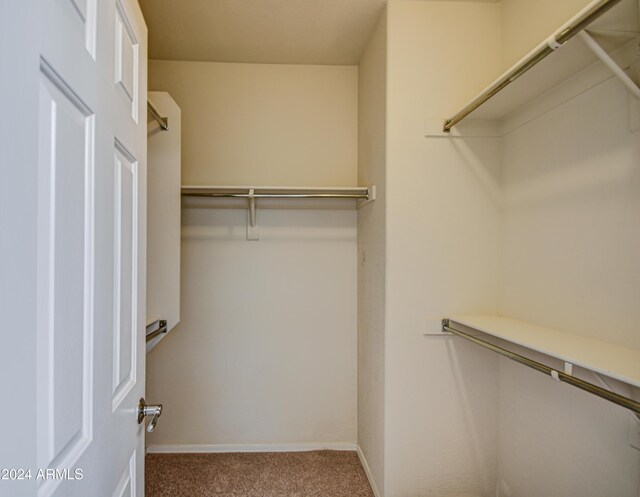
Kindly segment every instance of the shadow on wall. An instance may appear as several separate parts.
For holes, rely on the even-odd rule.
[[[465,437],[469,440],[468,449],[471,454],[472,473],[480,475],[482,488],[490,490],[495,480],[495,466],[498,450],[495,442],[497,438],[498,424],[487,425],[481,422],[484,412],[478,412],[478,403],[473,398],[487,393],[485,387],[478,391],[479,374],[486,374],[488,364],[497,372],[498,366],[498,356],[493,352],[484,350],[474,345],[457,338],[446,336],[438,339],[446,341],[446,347],[452,370],[456,393],[465,432]],[[483,383],[495,379],[482,378]]]

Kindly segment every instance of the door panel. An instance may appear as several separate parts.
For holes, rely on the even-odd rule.
[[[91,56],[95,59],[96,34],[96,4],[97,0],[65,0],[70,4],[70,8],[74,9],[77,15],[77,22],[79,26],[77,33],[79,37],[77,43],[80,44],[84,43],[86,49]]]
[[[39,341],[37,377],[39,388],[38,429],[47,435],[41,439],[38,452],[38,463],[41,468],[56,467],[76,459],[88,444],[91,436],[91,406],[92,332],[91,309],[92,297],[91,270],[93,254],[91,237],[93,218],[91,207],[92,192],[90,188],[94,160],[93,147],[93,115],[86,105],[76,96],[72,90],[44,61],[41,66],[38,195],[38,231],[40,235],[38,246],[38,315]]]
[[[85,21],[87,16],[87,6],[88,0],[70,0],[72,4],[76,9],[78,14],[82,21]]]
[[[136,465],[137,453],[134,451],[116,487],[113,497],[134,497],[136,494]]]
[[[139,44],[130,20],[128,19],[126,11],[121,1],[116,0],[115,37],[115,82],[118,88],[118,92],[130,111],[132,117],[137,124],[138,120],[138,105],[139,93],[137,83],[139,76],[139,65],[138,61],[139,57]]]
[[[137,161],[116,141],[115,164],[114,218],[115,222],[115,305],[114,324],[113,381],[114,393],[113,404],[115,409],[135,384],[137,376],[136,347],[137,299],[136,276],[137,272],[136,242],[138,238],[137,221],[138,215],[137,200],[138,170]]]

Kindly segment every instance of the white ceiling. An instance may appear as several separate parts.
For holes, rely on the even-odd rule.
[[[150,59],[266,63],[356,65],[387,0],[139,0],[149,29],[149,41]]]

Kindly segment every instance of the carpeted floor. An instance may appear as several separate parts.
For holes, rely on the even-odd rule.
[[[266,453],[166,454],[150,454],[146,456],[145,485],[145,497],[374,497],[356,452],[323,450],[325,451]]]

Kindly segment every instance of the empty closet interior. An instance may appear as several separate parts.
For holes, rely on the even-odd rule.
[[[140,1],[150,31],[149,246],[162,246],[149,261],[149,323],[154,334],[147,346],[147,397],[165,404],[161,420],[147,438],[148,452],[274,451],[328,449],[357,451],[376,496],[638,497],[640,490],[640,89],[640,2],[636,0],[369,1],[363,0],[200,2],[161,3]],[[172,173],[154,182],[154,164]]]

